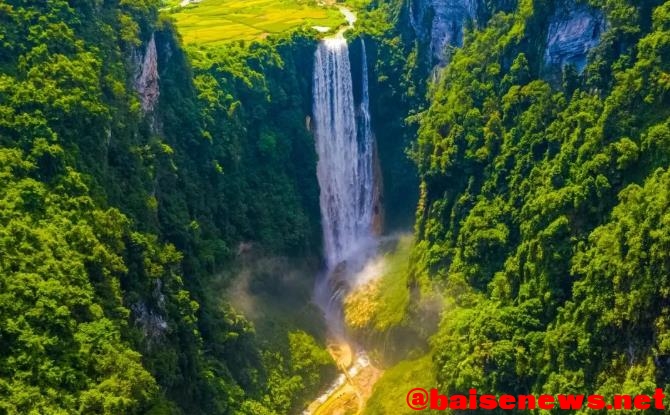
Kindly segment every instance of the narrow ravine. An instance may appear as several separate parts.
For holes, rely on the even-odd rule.
[[[336,361],[341,374],[322,396],[317,398],[304,413],[313,414],[360,413],[382,371],[373,366],[364,350],[347,336],[343,320],[342,301],[355,285],[357,275],[377,253],[378,239],[376,196],[379,183],[374,171],[374,139],[369,112],[368,70],[363,42],[361,102],[357,109],[355,104],[349,50],[344,34],[356,21],[356,15],[342,6],[341,10],[349,24],[335,35],[321,40],[315,53],[313,96],[314,131],[318,158],[317,173],[320,190],[320,201],[326,270],[317,280],[315,298],[325,315],[328,326],[329,350]]]

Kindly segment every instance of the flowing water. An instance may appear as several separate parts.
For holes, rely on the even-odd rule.
[[[367,77],[367,65],[364,58],[362,90],[358,118],[355,106],[352,76],[347,42],[341,34],[321,41],[315,54],[313,108],[316,148],[318,156],[317,174],[320,187],[320,201],[325,257],[327,270],[317,286],[316,298],[326,314],[333,335],[343,335],[340,303],[343,296],[352,284],[351,278],[359,271],[374,252],[376,241],[373,230],[374,209],[373,200],[375,181],[373,169],[373,136],[370,122]]]
[[[320,203],[326,270],[318,280],[315,295],[316,301],[323,310],[329,327],[329,333],[342,374],[326,393],[318,398],[307,413],[329,412],[323,409],[324,404],[337,392],[340,396],[348,392],[356,396],[360,410],[364,399],[362,395],[369,393],[380,372],[371,365],[364,351],[359,349],[347,338],[344,328],[342,312],[342,302],[345,295],[356,285],[356,278],[376,253],[377,243],[374,226],[375,213],[374,137],[372,131],[369,103],[368,73],[365,45],[361,39],[362,59],[361,101],[357,111],[355,102],[348,44],[341,31],[333,37],[321,40],[316,51],[313,79],[313,114],[316,148],[318,158],[317,173],[320,190]],[[345,8],[343,12],[352,27],[356,17]]]
[[[365,42],[361,39],[361,45],[362,67],[361,98],[359,124],[360,145],[362,146],[362,156],[359,160],[359,167],[360,171],[365,172],[365,185],[362,191],[361,199],[366,211],[367,226],[374,234],[374,216],[375,202],[374,198],[375,194],[375,179],[373,161],[374,155],[373,151],[374,145],[374,139],[371,122],[369,95],[369,86],[367,60]]]
[[[313,108],[318,159],[317,174],[320,187],[320,202],[324,242],[324,252],[328,268],[332,269],[358,252],[360,244],[369,241],[372,235],[372,206],[371,197],[373,189],[372,153],[371,134],[362,134],[359,140],[354,101],[353,87],[347,42],[342,36],[323,40],[319,45],[315,57]]]

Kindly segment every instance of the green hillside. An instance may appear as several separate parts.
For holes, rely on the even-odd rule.
[[[651,394],[659,387],[670,397],[670,0],[353,0],[327,5],[305,0],[208,0],[183,6],[176,0],[0,0],[0,415],[288,415],[300,413],[330,387],[344,361],[355,361],[361,370],[346,384],[343,408],[361,407],[361,414],[390,415],[409,413],[405,399],[410,388],[438,388],[442,394],[468,394],[472,387],[485,394]],[[376,257],[354,257],[367,265],[348,275],[349,257],[334,266],[325,260],[323,226],[361,218],[321,211],[320,181],[326,176],[370,198],[346,199],[352,211],[374,212],[375,223],[346,243],[368,245],[372,228],[383,227]],[[339,127],[345,153],[328,175],[317,174],[317,162],[343,148],[315,148],[315,136]],[[342,320],[326,319],[315,303],[315,280],[330,272],[330,299],[344,305]],[[338,3],[358,12],[355,27],[317,50],[321,35],[310,26],[338,27],[345,22]],[[353,170],[367,173],[364,187],[340,179]],[[446,46],[432,38],[440,27],[460,41]],[[314,115],[336,114],[339,118],[319,128]],[[567,40],[551,60],[548,44]],[[333,341],[332,330],[342,323],[348,331]],[[364,349],[367,359],[355,359],[351,345]],[[314,88],[315,78],[340,88]],[[358,151],[375,155],[363,160],[348,156]],[[587,408],[566,413],[593,415]],[[341,355],[327,353],[334,343]],[[561,60],[577,50],[575,60]]]

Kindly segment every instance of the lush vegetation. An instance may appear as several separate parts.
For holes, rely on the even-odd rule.
[[[411,238],[403,237],[393,251],[385,254],[379,261],[380,275],[351,294],[345,301],[345,321],[349,327],[367,332],[384,331],[399,324],[406,313],[409,302],[409,293],[406,288],[407,284],[408,252],[411,246]]]
[[[405,233],[411,229],[419,191],[416,167],[407,155],[407,150],[416,137],[417,125],[411,120],[427,106],[426,91],[431,67],[430,54],[422,43],[417,40],[408,22],[401,19],[398,10],[405,10],[404,1],[373,1],[369,8],[361,13],[355,29],[347,33],[353,39],[360,38],[366,41],[366,53],[370,75],[370,101],[373,125],[384,186],[383,199],[386,232],[400,231]],[[360,41],[352,41],[351,53],[353,58],[352,65],[356,69],[360,53]]]
[[[303,27],[342,21],[336,11],[297,1],[205,2],[159,16],[163,1],[0,1],[0,413],[284,414],[299,411],[333,374],[333,361],[323,349],[323,328],[312,306],[292,307],[308,302],[310,281],[288,271],[306,258],[305,276],[319,267],[320,235],[316,163],[309,123],[315,31]],[[409,28],[401,1],[375,2],[348,35],[366,40],[351,43],[353,69],[367,56],[371,74],[371,107],[385,187],[384,198],[389,228],[407,226],[418,197],[414,242],[404,238],[388,252],[382,277],[346,301],[346,318],[353,332],[386,363],[393,364],[379,383],[365,411],[372,414],[403,413],[405,393],[412,387],[438,386],[443,393],[549,393],[650,394],[657,385],[670,394],[670,290],[670,1],[581,0],[602,11],[609,25],[583,74],[573,67],[547,68],[542,63],[549,18],[563,0],[485,1],[479,19],[430,89],[426,81],[433,67],[427,47]],[[138,83],[139,74],[155,65],[159,98],[148,108]],[[184,52],[172,17],[189,46]],[[151,46],[156,46],[155,62],[145,62]],[[267,268],[257,256],[274,257]],[[248,313],[254,325],[230,305]],[[361,9],[368,2],[350,1]]]
[[[364,414],[375,415],[384,415],[389,414],[406,415],[417,412],[409,408],[406,402],[406,396],[409,391],[415,388],[421,388],[428,390],[435,387],[436,381],[433,373],[430,354],[417,359],[402,361],[389,369],[375,386],[373,394],[369,399],[364,409]],[[431,411],[426,411],[426,413],[431,413]]]
[[[412,152],[420,171],[421,187],[412,275],[416,281],[432,280],[444,284],[446,301],[441,327],[431,342],[438,385],[444,393],[465,393],[474,386],[482,393],[597,393],[602,395],[651,393],[656,386],[670,392],[668,357],[669,183],[670,104],[668,100],[670,60],[670,2],[610,0],[588,2],[604,12],[609,26],[599,46],[591,52],[589,64],[582,75],[570,66],[563,68],[563,82],[549,83],[543,79],[544,36],[552,10],[563,2],[520,0],[513,12],[498,11],[490,5],[490,20],[467,34],[464,47],[455,53],[435,89],[430,108],[421,115],[418,140]]]
[[[360,343],[364,344],[375,361],[385,367],[392,365],[404,358],[419,356],[427,350],[426,338],[436,330],[440,308],[440,295],[426,295],[419,300],[419,292],[412,289],[409,283],[410,254],[412,247],[412,238],[406,235],[381,246],[384,252],[367,272],[372,279],[355,288],[344,300],[344,316],[345,322],[351,333]]]
[[[313,39],[301,32],[247,47],[234,44],[215,50],[193,50],[189,58],[182,52],[170,22],[158,17],[159,1],[72,2],[68,1],[33,2],[16,0],[0,4],[0,272],[0,413],[156,413],[285,413],[301,407],[327,377],[333,364],[314,338],[320,334],[317,327],[308,334],[289,325],[267,344],[255,335],[253,327],[224,301],[226,282],[216,275],[233,261],[239,249],[252,246],[256,252],[289,256],[310,256],[319,251],[318,196],[313,145],[303,115],[309,112],[309,72]],[[149,110],[135,93],[139,73],[157,66],[160,98]],[[144,61],[153,38],[156,46],[156,62]]]

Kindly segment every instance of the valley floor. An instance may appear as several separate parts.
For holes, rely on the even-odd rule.
[[[306,415],[331,415],[358,414],[362,413],[366,402],[372,394],[373,387],[383,374],[382,370],[378,368],[364,355],[360,355],[354,360],[351,346],[346,343],[334,343],[329,346],[329,350],[336,362],[342,373],[328,391],[312,403],[304,413]]]

